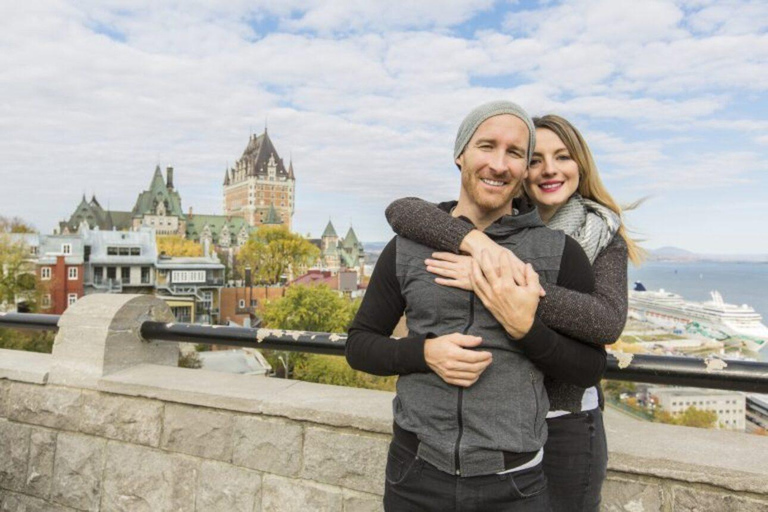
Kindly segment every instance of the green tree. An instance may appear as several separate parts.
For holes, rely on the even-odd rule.
[[[319,249],[307,240],[299,235],[291,232],[284,226],[261,226],[241,248],[238,255],[238,270],[244,276],[244,267],[251,267],[253,271],[253,278],[254,282],[270,285],[280,283],[283,274],[290,274],[294,276],[316,261],[320,254]]]
[[[297,362],[294,369],[294,378],[298,380],[327,384],[390,391],[394,391],[397,377],[380,377],[357,371],[351,368],[343,357],[337,356],[309,354],[304,358]]]
[[[694,406],[690,406],[681,414],[677,416],[671,414],[663,409],[659,408],[654,412],[654,420],[663,423],[701,428],[714,428],[717,421],[717,413],[713,411],[699,409]]]
[[[0,231],[0,306],[4,303],[14,307],[20,299],[25,299],[31,309],[36,309],[42,292],[42,287],[36,279],[34,263],[31,261],[30,248],[22,239],[17,239],[8,233]]]
[[[294,330],[320,332],[345,332],[352,321],[359,305],[359,301],[353,301],[341,296],[326,285],[308,286],[295,285],[288,288],[284,297],[266,303],[262,317],[265,326],[272,329]],[[299,364],[314,359],[307,353],[280,351],[271,351],[265,350],[264,354],[279,376],[288,377],[294,374],[295,367]]]
[[[33,352],[51,353],[55,335],[53,332],[46,332],[10,329],[0,329],[0,348],[6,349],[21,350]]]

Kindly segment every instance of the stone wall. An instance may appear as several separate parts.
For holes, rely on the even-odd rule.
[[[65,313],[52,355],[0,350],[0,512],[41,511],[380,511],[387,447],[391,432],[391,393],[387,393],[250,376],[232,375],[173,367],[175,345],[146,343],[138,334],[138,324],[146,318],[163,319],[167,308],[162,302],[146,297],[93,295],[84,298]],[[610,454],[610,469],[603,493],[604,511],[768,511],[768,439],[743,434],[643,423],[609,410],[606,417]],[[78,347],[88,352],[78,358]]]

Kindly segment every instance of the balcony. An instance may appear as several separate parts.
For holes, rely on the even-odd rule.
[[[39,316],[40,326],[59,329],[52,355],[0,350],[0,509],[125,510],[240,510],[289,511],[322,510],[380,510],[387,450],[392,424],[391,393],[259,377],[224,374],[177,367],[178,340],[328,353],[343,351],[344,336],[176,324],[166,304],[152,296],[90,295],[71,306],[61,318]],[[640,422],[609,408],[605,416],[610,449],[609,472],[603,493],[604,510],[734,510],[755,511],[768,509],[768,437]],[[743,362],[707,371],[701,362],[637,356],[627,367],[612,359],[610,374],[632,380],[764,390],[768,384],[767,365]],[[0,326],[18,328],[17,315],[0,316]]]

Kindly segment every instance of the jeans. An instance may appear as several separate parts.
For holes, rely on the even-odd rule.
[[[548,482],[549,494],[553,512],[587,512],[598,511],[600,506],[602,484],[606,476],[607,464],[607,447],[602,412],[597,409],[547,419],[548,439],[545,445],[543,465]]]
[[[548,495],[546,491],[547,483],[541,464],[525,470],[501,475],[491,475],[472,477],[460,477],[443,472],[418,457],[406,448],[393,441],[390,445],[386,469],[386,480],[384,498],[385,512],[515,512],[519,511],[550,512]]]

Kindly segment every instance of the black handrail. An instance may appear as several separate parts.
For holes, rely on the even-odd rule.
[[[768,363],[737,360],[723,360],[713,357],[706,359],[687,357],[650,355],[609,354],[605,375],[605,379],[762,393],[768,393]],[[343,355],[347,335],[342,334],[221,326],[146,321],[142,324],[141,333],[145,339],[153,341],[178,341],[202,344],[246,347],[336,355]],[[57,330],[59,315],[0,313],[0,327],[21,328],[44,330]]]

